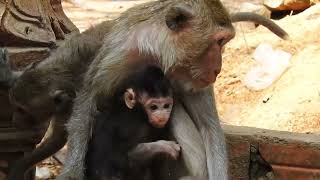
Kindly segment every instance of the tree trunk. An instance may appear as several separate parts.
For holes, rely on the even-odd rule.
[[[56,45],[57,40],[64,40],[68,36],[79,32],[76,26],[67,18],[62,9],[61,0],[0,0],[0,16],[1,20],[0,35],[0,46],[14,46],[28,45],[39,46],[48,46],[48,47]]]

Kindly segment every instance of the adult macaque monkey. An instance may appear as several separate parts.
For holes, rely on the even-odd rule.
[[[99,51],[100,55],[91,66],[90,74],[94,77],[102,75],[105,68],[108,74],[110,65],[98,67],[101,63],[122,62],[125,55],[131,63],[142,55],[155,57],[169,74],[174,75],[172,79],[176,86],[181,85],[197,90],[196,84],[200,83],[209,84],[210,79],[203,78],[199,81],[199,75],[213,72],[211,68],[203,69],[206,62],[204,56],[208,55],[207,59],[216,55],[219,59],[220,55],[214,53],[234,34],[228,16],[218,0],[198,0],[194,1],[188,0],[165,1],[153,2],[133,8],[114,21],[104,22],[73,38],[60,47],[48,58],[42,62],[33,64],[20,76],[21,72],[9,72],[7,68],[2,69],[5,63],[0,65],[0,71],[9,73],[0,74],[6,81],[0,81],[0,85],[9,86],[15,85],[11,90],[10,95],[14,109],[14,121],[18,126],[26,128],[36,122],[46,127],[52,119],[50,130],[47,134],[47,140],[33,152],[11,165],[11,172],[8,179],[22,179],[24,171],[31,167],[36,163],[48,157],[61,148],[65,142],[66,133],[62,125],[69,117],[67,110],[65,115],[60,111],[59,116],[55,113],[59,108],[54,100],[57,95],[62,95],[68,99],[65,104],[71,107],[74,92],[80,89],[82,81],[82,74],[87,71],[87,67],[91,62],[104,42],[104,47]],[[176,105],[174,117],[186,119],[181,123],[177,124],[174,131],[177,139],[189,142],[193,146],[185,147],[183,151],[186,162],[193,175],[206,167],[204,147],[201,137],[191,120],[190,115],[204,136],[208,131],[200,127],[205,115],[211,118],[206,123],[219,123],[213,120],[216,115],[206,110],[201,116],[197,116],[197,111],[185,112],[191,104],[182,105],[190,99],[182,97],[183,101]],[[237,13],[230,16],[237,21],[253,21],[257,23],[272,21],[255,14],[245,15]],[[261,23],[282,38],[286,38],[286,34],[279,26]],[[190,157],[199,141],[199,147],[203,147],[202,151],[197,151],[199,156]],[[79,137],[79,141],[88,139],[87,128]],[[203,66],[192,65],[193,60],[204,63]],[[189,136],[187,132],[189,128],[194,131],[194,136]],[[83,157],[86,149],[79,149],[79,155]],[[209,167],[212,160],[211,153],[208,153]],[[175,91],[188,93],[177,87]],[[208,65],[221,62],[212,60]],[[107,40],[103,42],[103,37],[108,33]],[[186,84],[180,83],[182,79],[187,79]],[[100,60],[104,56],[108,58],[105,62]],[[121,37],[128,37],[128,44]],[[226,172],[218,169],[214,170],[221,173]],[[112,55],[106,51],[111,48]],[[187,70],[186,75],[179,73]],[[110,84],[106,83],[105,87],[110,88]],[[118,73],[124,71],[114,69]],[[91,81],[89,73],[87,80]],[[220,166],[226,166],[224,161]],[[121,77],[116,77],[112,82]],[[152,31],[152,34],[144,34]],[[116,58],[110,58],[113,54]],[[99,86],[103,86],[104,80]],[[218,140],[215,145],[219,146]],[[120,65],[121,69],[126,67]],[[206,138],[205,142],[211,140]],[[197,100],[193,103],[201,102]],[[207,147],[212,146],[207,143]],[[184,63],[186,68],[182,67]],[[209,174],[213,173],[211,169]]]
[[[160,0],[136,6],[123,13],[120,17],[115,20],[111,31],[107,34],[103,44],[92,64],[91,64],[84,80],[85,84],[76,98],[72,115],[67,127],[69,135],[69,141],[67,163],[59,179],[83,179],[84,161],[90,135],[91,125],[97,112],[95,99],[98,94],[104,94],[104,96],[112,96],[122,79],[127,76],[130,69],[129,64],[149,59],[158,64],[167,74],[173,83],[174,89],[178,98],[175,104],[172,117],[173,127],[172,131],[178,142],[182,147],[183,158],[180,162],[185,165],[189,174],[196,180],[228,180],[228,174],[227,157],[224,136],[220,126],[213,96],[211,83],[215,81],[221,69],[221,49],[235,34],[230,18],[220,1],[216,0]],[[161,179],[177,179],[173,176]]]

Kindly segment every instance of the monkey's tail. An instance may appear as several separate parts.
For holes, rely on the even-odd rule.
[[[231,14],[231,21],[234,22],[249,21],[254,22],[260,24],[264,26],[281,38],[285,40],[287,40],[289,39],[289,35],[279,26],[271,20],[265,17],[264,16],[249,12],[239,12]]]

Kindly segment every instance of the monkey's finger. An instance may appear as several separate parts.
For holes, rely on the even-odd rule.
[[[176,151],[180,151],[181,149],[180,145],[176,142],[174,141],[168,141],[167,144],[168,142],[170,146],[173,147]]]
[[[174,144],[173,148],[177,151],[180,152],[181,150],[181,146],[178,144]]]
[[[180,153],[177,151],[173,150],[170,154],[171,158],[175,160],[177,160],[179,156]]]

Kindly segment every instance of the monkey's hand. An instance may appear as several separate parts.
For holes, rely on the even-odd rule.
[[[169,156],[171,158],[175,160],[178,159],[180,152],[180,145],[173,141],[171,141],[159,140],[159,141],[148,143],[143,143],[139,144],[128,153],[129,159],[130,160],[134,162],[147,162],[152,159],[156,156],[161,155]]]
[[[169,141],[161,140],[159,141],[155,141],[157,142],[150,143],[150,147],[149,147],[151,152],[152,152],[156,155],[166,155],[175,160],[177,160],[179,156],[181,148],[180,145],[173,141]]]

